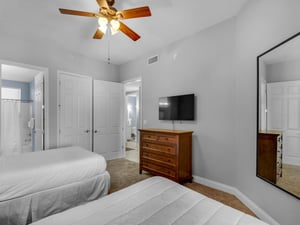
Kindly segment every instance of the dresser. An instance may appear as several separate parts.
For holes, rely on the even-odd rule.
[[[140,129],[140,174],[143,170],[155,175],[163,176],[177,182],[192,181],[192,131],[175,130],[155,129]]]
[[[277,178],[282,176],[282,133],[275,131],[263,131],[265,132],[259,131],[258,135],[257,168],[257,175],[275,184],[276,184]]]

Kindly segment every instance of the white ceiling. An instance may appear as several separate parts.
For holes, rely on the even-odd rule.
[[[177,0],[116,0],[115,7],[119,10],[149,5],[152,13],[152,17],[141,18],[126,20],[122,21],[136,32],[142,37],[135,43],[121,32],[111,37],[107,35],[101,40],[95,40],[92,38],[97,28],[97,18],[63,15],[59,13],[58,8],[65,8],[84,11],[94,12],[98,12],[98,6],[95,0],[6,0],[8,1],[1,0],[0,15],[0,23],[1,31],[8,35],[44,44],[66,49],[68,51],[80,54],[100,60],[106,61],[108,54],[108,42],[110,42],[110,51],[111,59],[113,64],[122,64],[161,47],[188,36],[229,18],[237,14],[237,13],[247,0],[193,0],[189,1]]]

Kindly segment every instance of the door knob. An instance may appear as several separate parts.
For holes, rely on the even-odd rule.
[[[94,133],[98,133],[98,130],[95,130]]]
[[[84,131],[87,133],[88,133],[91,131],[89,130]]]

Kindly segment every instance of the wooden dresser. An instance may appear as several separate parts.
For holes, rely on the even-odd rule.
[[[282,176],[282,136],[280,132],[268,131],[266,132],[259,132],[258,135],[258,140],[257,163],[257,175],[275,184],[276,184],[277,178],[278,176]]]
[[[192,181],[192,131],[171,130],[155,129],[140,129],[140,174],[144,170],[149,172],[154,175],[158,175],[166,177],[174,181],[179,182],[188,181]]]

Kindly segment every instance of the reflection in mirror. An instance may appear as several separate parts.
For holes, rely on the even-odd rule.
[[[258,111],[257,158],[257,176],[295,196],[300,199],[300,32],[292,37],[269,50],[257,57],[258,87],[257,85],[258,97]]]

